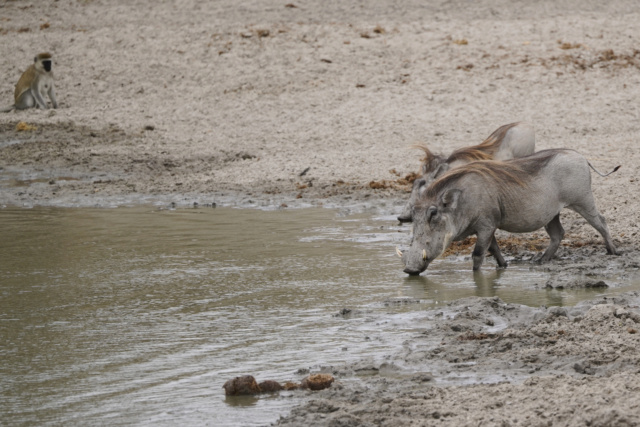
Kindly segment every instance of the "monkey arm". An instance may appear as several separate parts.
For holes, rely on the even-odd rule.
[[[56,99],[55,92],[53,84],[52,84],[49,90],[48,95],[52,103],[53,108],[57,108],[58,106],[57,100]]]

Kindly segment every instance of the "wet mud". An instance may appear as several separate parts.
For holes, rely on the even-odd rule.
[[[387,355],[384,362],[376,364],[364,362],[330,369],[339,380],[338,386],[312,395],[309,402],[279,420],[275,425],[303,425],[310,422],[320,426],[419,425],[635,425],[640,423],[638,388],[640,357],[637,349],[640,344],[640,293],[632,292],[612,298],[600,298],[569,307],[534,308],[515,304],[506,304],[498,298],[468,298],[455,301],[442,309],[429,310],[415,323],[417,331],[397,352]]]

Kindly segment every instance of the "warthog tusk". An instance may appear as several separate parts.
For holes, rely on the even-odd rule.
[[[427,254],[425,249],[423,249],[422,254],[423,261],[424,259],[426,262],[427,257]]]
[[[398,256],[402,258],[403,254],[401,250],[397,247],[396,248],[396,252],[398,255]]]

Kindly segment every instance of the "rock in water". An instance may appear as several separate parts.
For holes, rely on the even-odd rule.
[[[299,384],[292,382],[287,381],[284,385],[284,389],[288,391],[291,390],[296,390],[300,388],[300,384]]]
[[[321,390],[325,389],[331,386],[334,381],[334,376],[327,374],[314,374],[309,376],[302,380],[301,384],[301,388],[307,388],[314,391]]]
[[[270,380],[261,381],[258,385],[260,389],[263,393],[277,392],[281,390],[283,390],[283,386],[279,383],[276,381]]]
[[[261,390],[258,384],[253,376],[249,375],[237,377],[227,381],[223,386],[225,390],[225,394],[229,396],[246,395],[252,395],[259,394]]]

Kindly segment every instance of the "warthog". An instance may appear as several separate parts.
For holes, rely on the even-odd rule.
[[[532,126],[522,122],[517,122],[502,126],[495,131],[479,145],[462,148],[455,151],[447,158],[434,154],[426,146],[417,146],[426,153],[421,167],[421,177],[414,180],[410,197],[404,208],[402,214],[396,218],[401,222],[412,222],[411,213],[419,192],[423,187],[427,187],[436,179],[447,171],[471,162],[481,160],[497,160],[502,161],[530,155],[535,151],[535,134]]]
[[[559,219],[559,212],[565,207],[573,210],[585,218],[603,237],[609,254],[617,254],[604,218],[596,208],[591,189],[590,163],[578,152],[566,149],[543,150],[530,156],[505,162],[485,161],[473,162],[448,172],[421,193],[413,211],[413,236],[410,248],[403,253],[397,250],[405,266],[404,272],[414,276],[423,272],[433,260],[443,253],[453,241],[461,240],[474,234],[478,237],[472,255],[474,271],[480,269],[487,250],[492,253],[501,268],[507,265],[499,250],[494,234],[497,228],[514,233],[532,232],[544,226],[550,237],[550,244],[538,262],[545,262],[552,258],[565,234]]]

